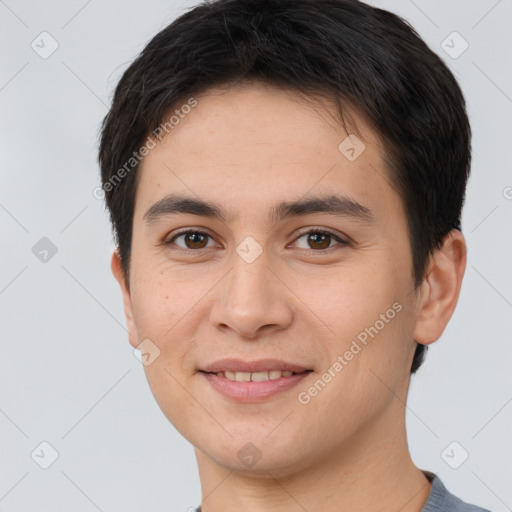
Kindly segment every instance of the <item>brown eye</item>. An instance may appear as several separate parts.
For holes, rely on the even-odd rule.
[[[308,242],[312,248],[317,249],[325,249],[329,247],[331,239],[331,235],[327,234],[317,233],[310,233],[308,236]]]
[[[297,241],[301,239],[306,239],[306,246],[299,247],[307,250],[311,250],[315,252],[321,252],[322,250],[326,250],[332,247],[331,243],[334,239],[337,243],[342,246],[349,244],[336,235],[328,231],[324,230],[314,229],[310,229],[310,230],[302,233],[297,239]]]
[[[206,242],[208,237],[208,235],[197,233],[187,233],[184,239],[185,243],[188,248],[193,249],[202,248],[206,246]]]
[[[186,249],[194,250],[201,249],[207,247],[208,238],[212,238],[208,234],[203,232],[190,230],[190,231],[183,232],[171,238],[165,245],[170,245],[177,240],[182,238],[184,245],[176,244],[179,248]]]

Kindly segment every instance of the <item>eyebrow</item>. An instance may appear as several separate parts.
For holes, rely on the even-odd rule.
[[[269,221],[278,222],[289,218],[318,213],[324,213],[370,223],[376,219],[369,208],[346,196],[337,194],[311,196],[294,201],[278,203],[271,208],[269,214]],[[148,209],[143,217],[143,222],[149,226],[161,218],[178,214],[189,214],[218,219],[225,223],[234,218],[221,205],[189,196],[172,194],[159,200]]]

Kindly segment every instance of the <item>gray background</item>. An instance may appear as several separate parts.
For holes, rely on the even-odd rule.
[[[0,437],[0,511],[183,511],[200,503],[200,488],[193,449],[166,420],[152,397],[140,362],[134,356],[127,339],[120,292],[109,268],[112,240],[104,205],[92,195],[100,180],[96,158],[98,126],[106,113],[114,86],[125,68],[152,36],[195,2],[150,0],[144,2],[85,0],[42,2],[31,0],[0,0],[0,133],[1,147],[0,220],[2,244],[0,274],[1,340]],[[469,246],[468,265],[458,307],[442,338],[430,348],[426,364],[413,379],[407,413],[410,448],[417,466],[438,473],[450,490],[465,499],[495,511],[511,510],[512,410],[511,359],[512,279],[511,260],[512,178],[510,158],[512,103],[512,75],[510,67],[512,0],[389,0],[373,3],[404,16],[452,69],[466,94],[474,133],[474,160],[462,226]],[[59,43],[56,51],[44,60],[30,45],[45,30]],[[31,250],[42,237],[48,237],[59,251],[54,255],[41,253]],[[60,455],[47,470],[40,467],[51,454],[42,442],[48,442]],[[456,58],[465,43],[451,32],[457,31],[470,47]],[[465,449],[470,457],[454,470],[463,457]]]

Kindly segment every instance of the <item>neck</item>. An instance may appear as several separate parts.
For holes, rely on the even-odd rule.
[[[267,470],[264,475],[238,471],[221,466],[196,447],[196,453],[203,497],[202,512],[233,512],[243,510],[254,512],[280,512],[321,510],[325,512],[348,510],[353,512],[373,510],[399,510],[403,512],[420,512],[428,497],[431,486],[423,472],[414,465],[408,450],[405,427],[405,407],[396,399],[391,407],[379,418],[375,419],[359,430],[356,435],[333,448],[328,456],[323,456],[300,470],[275,473]]]

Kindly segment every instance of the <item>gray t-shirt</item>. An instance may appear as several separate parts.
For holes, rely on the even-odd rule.
[[[449,492],[439,478],[434,474],[427,471],[423,471],[427,478],[431,481],[432,485],[427,501],[421,511],[422,512],[489,512],[491,511],[466,503]],[[200,505],[196,510],[196,512],[202,512]]]
[[[421,511],[422,512],[490,512],[489,510],[473,505],[467,503],[450,493],[439,478],[431,472],[423,471],[427,478],[431,481],[432,485],[427,501]]]

